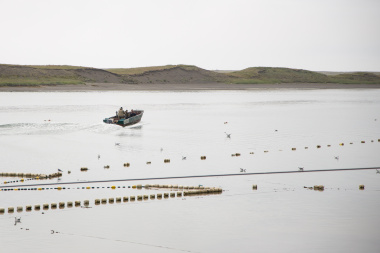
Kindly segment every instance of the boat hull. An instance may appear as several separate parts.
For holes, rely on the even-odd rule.
[[[120,118],[115,116],[107,118],[104,119],[103,122],[109,124],[113,124],[118,125],[123,127],[133,125],[140,122],[142,118],[144,111],[142,110],[135,110],[136,115],[126,118]]]

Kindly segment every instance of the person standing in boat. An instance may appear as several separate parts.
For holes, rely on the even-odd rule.
[[[122,107],[121,106],[118,112],[118,117],[120,118],[124,118],[124,112]]]

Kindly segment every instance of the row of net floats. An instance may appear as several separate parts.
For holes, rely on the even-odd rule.
[[[234,153],[230,155],[233,157],[237,157],[241,156],[241,153]],[[124,163],[123,166],[125,167],[129,167],[132,165],[129,163]],[[83,167],[79,170],[82,171],[88,171],[88,169],[87,167]],[[170,163],[170,159],[164,159],[164,163]],[[201,161],[202,160],[206,160],[206,156],[200,156]],[[109,169],[110,167],[109,165],[105,165],[104,167],[105,169]],[[295,151],[298,149],[294,147],[290,149],[293,151]],[[152,163],[151,161],[147,161],[146,164],[150,165]],[[322,146],[321,145],[317,145],[316,148],[322,148]],[[340,146],[344,146],[344,143],[339,143]],[[268,150],[264,150],[264,153],[268,153],[269,152]],[[252,155],[255,153],[253,152],[248,153]],[[308,149],[310,147],[304,147],[304,149]],[[361,143],[365,143],[365,141],[361,141]],[[327,147],[331,147],[330,143]],[[378,139],[378,142],[380,142],[380,139]],[[374,140],[371,140],[371,142],[374,142]],[[353,144],[353,142],[350,142],[350,144]],[[282,151],[281,149],[280,151]],[[185,160],[184,158],[183,160]]]
[[[59,177],[63,176],[61,172],[59,172],[51,174],[44,174],[22,173],[16,173],[0,172],[0,177],[17,177],[21,178],[20,180],[16,181],[7,181],[3,182],[4,184],[18,182],[24,182],[23,176],[24,177],[29,179],[26,180],[41,179],[50,179]],[[241,153],[234,153],[230,155],[233,157],[237,157],[241,156]],[[88,171],[88,167],[82,167],[81,166],[80,171]],[[130,167],[131,163],[124,163],[124,167]],[[170,159],[164,159],[164,163],[170,163]],[[202,160],[206,160],[206,156],[201,156],[200,159]],[[107,165],[103,168],[109,169],[110,167],[111,166]],[[322,146],[317,144],[316,148],[322,148]],[[290,150],[295,151],[298,149],[294,147]],[[343,146],[346,144],[342,143],[339,143],[339,146]],[[269,151],[264,149],[264,153],[268,153]],[[147,164],[151,164],[151,160],[145,163]],[[361,141],[362,144],[366,143],[365,141]],[[310,147],[304,147],[304,149],[308,149]],[[254,154],[254,152],[250,152],[249,154]],[[331,145],[327,145],[327,147],[331,147]],[[353,141],[348,144],[353,144]],[[380,139],[378,139],[378,142],[380,142]],[[375,140],[371,140],[372,143]],[[70,171],[67,172],[70,173]]]
[[[197,189],[185,191],[170,192],[153,194],[149,194],[133,196],[116,197],[96,199],[94,200],[94,204],[97,205],[111,203],[109,204],[117,203],[133,201],[139,201],[151,199],[156,199],[180,197],[185,196],[203,195],[214,194],[219,194],[223,192],[222,188],[209,187],[205,187],[202,189]],[[43,210],[54,209],[62,209],[66,206],[70,208],[74,206],[77,207],[81,207],[81,201],[76,201],[74,202],[70,201],[68,202],[61,202],[48,204],[38,205],[40,204],[34,205],[34,210],[37,211],[41,210],[41,207]],[[16,208],[12,207],[7,208],[8,213],[14,213],[15,211],[20,212],[24,211],[24,206],[17,206]],[[83,203],[84,207],[88,207],[90,204],[90,200],[84,200]],[[32,205],[27,205],[25,208],[26,211],[32,211],[33,207]],[[6,210],[5,208],[0,208],[0,214],[4,214]]]
[[[315,186],[311,187],[304,186],[304,188],[310,189],[310,190],[314,189],[316,191],[324,191],[325,188],[324,185],[313,185]],[[365,188],[366,187],[362,184],[360,185],[359,186],[359,190],[364,190]],[[252,185],[252,190],[257,190],[258,188],[256,184]]]
[[[223,192],[222,188],[196,186],[198,187],[187,187],[192,189],[185,191],[181,191],[166,193],[149,194],[133,196],[128,196],[112,198],[103,198],[94,200],[94,204],[97,205],[111,203],[109,204],[118,203],[138,200],[139,201],[151,199],[159,199],[173,197],[191,196],[196,195],[219,194]],[[73,202],[69,201],[68,203],[63,202],[47,204],[43,204],[42,207],[43,210],[54,209],[63,209],[67,205],[67,207],[81,207],[81,201],[77,201]],[[24,210],[23,206],[19,206],[15,208],[13,207],[8,207],[8,213],[14,213],[14,211],[21,212]],[[170,185],[145,185],[145,188],[169,188]],[[313,187],[303,187],[306,188],[313,189],[316,191],[324,191],[324,185],[316,185]],[[37,211],[41,210],[41,205],[37,204],[38,205],[34,205],[34,210]],[[32,211],[32,205],[27,205],[25,208],[26,211]],[[85,200],[83,203],[85,207],[89,206],[90,202],[89,200]],[[135,185],[132,188],[142,189],[142,185]],[[359,190],[365,190],[365,185],[359,185]],[[5,208],[0,208],[0,214],[5,214]],[[252,190],[257,190],[257,185],[252,185]]]
[[[208,190],[217,191],[214,189],[220,189],[221,192],[221,188],[198,186],[191,186],[173,185],[167,184],[169,185],[161,185],[157,184],[153,185],[148,185],[150,184],[145,185],[137,184],[139,185],[125,186],[109,186],[97,187],[91,186],[76,187],[60,187],[62,186],[52,188],[46,187],[42,187],[36,188],[38,187],[22,188],[16,188],[0,189],[0,191],[21,191],[36,190],[40,191],[45,190],[56,190],[77,189],[88,189],[86,190],[95,189],[106,189],[104,188],[111,189],[122,188],[143,189],[141,188],[149,189],[153,189],[166,188],[174,190]]]
[[[45,187],[38,187],[40,188],[34,187],[8,188],[0,189],[0,191],[25,191],[36,190],[40,191],[45,190],[66,190],[85,189],[103,189],[108,188],[106,189],[127,188],[131,188],[131,186],[117,186],[97,187],[92,187],[88,186],[86,187]]]
[[[324,191],[325,189],[324,185],[313,185],[315,186],[311,187],[304,186],[304,188],[306,188],[310,190],[320,191]],[[363,185],[359,185],[359,190],[364,190],[365,188],[365,186]],[[253,190],[257,190],[257,185],[253,185]]]
[[[314,189],[316,191],[324,191],[325,187],[322,185],[315,185],[312,187],[308,187],[304,186],[304,188],[307,188],[311,190]],[[365,188],[366,187],[362,184],[360,185],[359,186],[359,190],[364,190]]]
[[[160,185],[156,184],[158,185],[148,185],[142,186],[144,185],[122,186],[118,186],[96,187],[89,187],[91,186],[84,187],[68,188],[64,187],[46,188],[16,188],[4,189],[0,189],[0,191],[15,191],[38,190],[49,190],[49,189],[53,190],[80,189],[88,189],[86,190],[95,189],[106,189],[104,188],[111,189],[122,188],[143,189],[141,188],[149,189],[170,188],[174,190],[206,190],[205,194],[206,193],[208,193],[207,190],[211,190],[211,192],[222,192],[221,188],[214,188],[199,186],[192,186],[170,185]],[[315,186],[311,187],[304,186],[304,188],[312,189],[321,191],[325,190],[323,185],[313,185]],[[364,190],[364,185],[359,185],[359,190]],[[252,188],[253,190],[257,190],[257,185],[253,185]],[[192,191],[189,192],[191,193],[185,193],[191,195]]]
[[[339,146],[343,146],[346,144],[342,143],[339,143]],[[322,148],[322,147],[321,145],[317,145],[316,148]],[[364,141],[359,142],[362,144],[363,144],[367,143]],[[293,151],[294,151],[297,149],[295,148],[290,149]],[[355,143],[351,142],[348,144],[352,145]],[[327,147],[331,147],[330,143],[329,145],[328,143]],[[371,140],[372,144],[374,141],[375,140]],[[380,142],[380,139],[378,139],[378,142]],[[308,149],[308,147],[305,147],[305,149]]]
[[[235,157],[242,155],[239,153],[234,153],[230,155],[234,157],[237,156]],[[316,145],[316,148],[322,148],[322,145]],[[293,151],[295,151],[298,149],[294,147],[290,149]],[[343,146],[346,144],[342,143],[339,143],[339,146]],[[264,153],[268,153],[269,152],[268,150],[264,150]],[[359,142],[363,144],[367,143],[364,141]],[[306,146],[305,148],[304,146],[304,149],[308,149],[310,148]],[[328,143],[327,147],[331,147],[330,143],[329,145]],[[351,142],[349,144],[351,145],[355,143]],[[250,154],[254,154],[254,152],[250,152]],[[375,140],[371,140],[372,144],[374,141]],[[380,142],[380,139],[378,139],[378,142]],[[282,151],[281,149],[280,151]]]
[[[88,168],[86,167],[81,167],[80,170],[81,171],[83,172],[88,171]],[[124,163],[123,166],[126,167],[130,167],[131,164],[129,163]],[[170,163],[170,159],[164,159],[164,163]],[[201,156],[200,159],[202,160],[206,160],[206,156]],[[104,168],[105,169],[109,169],[110,167],[109,165],[105,165]],[[153,162],[150,161],[147,161],[146,164],[149,165]]]
[[[230,155],[233,157],[237,157],[241,156],[241,153],[234,153]],[[170,163],[170,159],[164,159],[164,163]],[[130,167],[130,163],[124,163],[124,167]],[[201,156],[200,159],[202,160],[206,160],[206,156]],[[87,168],[81,168],[81,171],[86,171],[89,169]],[[294,147],[290,149],[293,151],[295,151],[298,149]],[[322,146],[321,145],[317,145],[316,148],[322,148]],[[344,146],[344,143],[339,143],[339,146]],[[264,150],[264,153],[268,153],[269,152],[268,150]],[[106,166],[103,167],[105,168],[110,168],[110,166],[108,165]],[[151,161],[149,161],[145,163],[147,164],[151,164]],[[255,152],[250,152],[249,154],[253,155],[254,153]],[[362,144],[366,143],[365,141],[361,141]],[[331,147],[330,143],[329,145],[328,143],[327,147]],[[310,147],[304,147],[304,149],[308,149]],[[354,142],[350,142],[351,146],[353,143]],[[380,142],[380,139],[378,139],[378,142]],[[371,140],[371,142],[374,142],[374,140]],[[280,151],[282,151],[281,149]]]
[[[10,172],[12,173],[4,172],[0,172],[0,177],[17,177],[22,179],[10,181],[4,181],[3,184],[22,182],[23,182],[27,180],[35,180],[50,179],[57,178],[62,176],[62,172],[58,172],[50,174],[45,174],[25,173],[20,173]]]

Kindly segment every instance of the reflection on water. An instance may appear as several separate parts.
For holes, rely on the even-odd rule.
[[[62,170],[64,175],[60,180],[28,181],[53,183],[79,182],[75,185],[65,185],[65,190],[51,190],[0,191],[0,207],[23,206],[24,212],[0,215],[0,244],[7,252],[17,252],[34,249],[43,252],[66,252],[74,248],[98,252],[111,249],[118,251],[133,250],[140,252],[286,252],[302,251],[311,252],[378,252],[380,248],[376,233],[380,224],[377,212],[380,206],[380,175],[374,170],[339,172],[303,173],[161,180],[88,184],[87,181],[122,179],[285,171],[325,169],[375,167],[380,165],[380,90],[268,90],[262,91],[144,92],[102,92],[0,93],[0,138],[1,172],[52,173]],[[127,187],[138,184],[170,184],[218,187],[225,189],[221,195],[201,195],[118,203],[94,206],[94,199],[169,192],[165,189],[135,189]],[[123,128],[102,123],[102,119],[111,115],[120,107],[131,109],[145,109],[144,117],[138,125]],[[75,207],[62,209],[25,212],[25,205],[73,201],[90,199],[90,208]],[[325,185],[324,192],[309,190],[315,185]],[[15,217],[21,217],[22,223],[14,226]],[[2,177],[1,181],[12,181],[16,178]],[[89,167],[88,172],[81,172],[80,167]],[[359,190],[359,184],[365,184],[365,190]],[[252,189],[253,184],[259,185],[257,190]]]

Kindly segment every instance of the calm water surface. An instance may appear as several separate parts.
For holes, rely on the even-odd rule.
[[[54,183],[75,182],[79,184],[65,186],[66,190],[22,191],[0,191],[0,207],[23,206],[64,201],[90,200],[90,208],[69,208],[53,210],[0,214],[0,247],[5,252],[80,252],[129,251],[144,252],[380,252],[378,234],[380,223],[380,174],[373,170],[337,172],[304,173],[308,170],[376,167],[380,165],[380,90],[253,90],[247,91],[149,92],[40,92],[0,93],[0,172],[53,173],[60,169],[64,171],[61,180],[28,181],[24,183]],[[224,189],[223,194],[149,200],[94,206],[94,199],[166,192],[171,190],[133,189],[128,186],[145,183],[219,187]],[[142,121],[135,126],[123,128],[102,123],[102,119],[111,115],[120,107],[145,110]],[[85,181],[202,175],[241,174],[241,176],[117,182],[90,184]],[[242,175],[246,173],[281,171],[297,171],[300,166],[305,172],[288,174]],[[321,192],[304,188],[324,184],[325,190]],[[21,217],[21,223],[14,225],[14,217]],[[0,182],[18,180],[2,177]],[[80,167],[89,167],[88,172],[81,172]],[[360,184],[365,184],[365,190],[358,190]],[[258,185],[258,190],[252,190],[253,183]],[[120,187],[114,190],[107,188],[113,185]],[[124,167],[123,163],[130,163],[131,167]],[[6,185],[20,185],[17,181]],[[163,163],[164,159],[170,159],[170,163]],[[96,189],[81,189],[88,186]],[[240,153],[239,157],[230,155]]]

